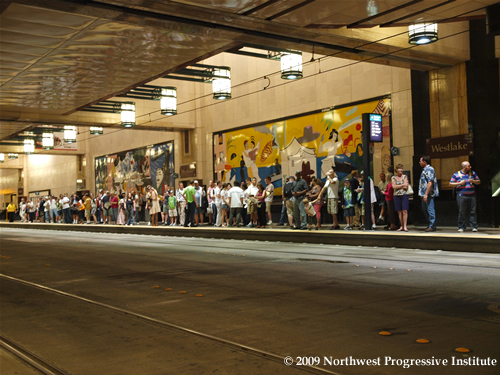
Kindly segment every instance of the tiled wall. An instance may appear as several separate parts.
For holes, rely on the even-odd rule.
[[[25,195],[28,195],[29,191],[35,191],[50,190],[52,195],[57,195],[66,193],[71,194],[76,190],[76,185],[78,162],[78,155],[48,155],[36,154],[38,155],[24,156],[25,170]]]

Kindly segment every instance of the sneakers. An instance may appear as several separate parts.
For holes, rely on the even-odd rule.
[[[343,229],[346,230],[353,230],[353,227],[348,225]]]
[[[272,225],[273,223],[271,220],[267,222],[267,225]]]
[[[376,226],[374,223],[372,226],[372,230],[376,230]]]
[[[459,233],[463,233],[464,231],[465,230],[461,228],[459,229],[458,230]]]
[[[472,231],[473,232],[478,232],[478,229],[477,228],[473,228]]]
[[[284,226],[286,224],[283,223],[279,223],[276,225],[280,226]]]
[[[425,232],[434,232],[437,230],[435,228],[429,227],[426,229],[425,228]]]
[[[366,225],[362,224],[359,226],[359,230],[361,230],[365,228],[365,226]]]

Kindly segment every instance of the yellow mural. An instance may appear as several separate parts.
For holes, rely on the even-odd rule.
[[[225,151],[218,150],[214,157],[215,169],[224,182],[244,181],[247,177],[256,177],[259,182],[264,182],[265,177],[270,176],[276,188],[281,187],[283,178],[301,170],[307,181],[314,176],[324,179],[328,170],[332,167],[347,175],[353,169],[360,168],[363,153],[362,140],[362,113],[379,113],[388,118],[390,107],[390,98],[385,98],[368,102],[286,120],[227,132],[214,135],[214,141],[225,138]]]

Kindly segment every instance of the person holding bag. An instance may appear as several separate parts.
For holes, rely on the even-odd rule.
[[[408,193],[409,185],[407,176],[403,174],[403,165],[399,163],[396,167],[396,175],[392,176],[391,181],[392,186],[394,190],[394,204],[400,220],[401,226],[397,231],[403,231],[408,232],[407,225],[409,205],[409,197]]]

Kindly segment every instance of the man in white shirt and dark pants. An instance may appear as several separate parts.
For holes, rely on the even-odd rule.
[[[243,205],[243,191],[240,187],[240,181],[235,181],[233,187],[229,190],[230,198],[230,208],[229,225],[236,226],[240,223],[241,219],[241,209]],[[236,211],[236,221],[237,222],[233,223],[233,216]]]

